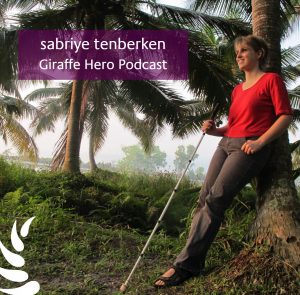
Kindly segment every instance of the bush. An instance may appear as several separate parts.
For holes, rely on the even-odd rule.
[[[72,212],[82,216],[88,221],[111,225],[118,224],[135,228],[144,231],[151,230],[155,225],[177,182],[177,176],[170,173],[158,173],[151,175],[140,173],[129,173],[123,174],[101,170],[94,174],[83,175],[79,174],[74,175],[60,172],[35,172],[1,160],[0,163],[1,167],[2,195],[10,191],[6,196],[19,203],[15,207],[22,211],[19,207],[32,201],[32,195],[36,199],[43,201],[49,201],[58,207]],[[177,236],[181,233],[187,231],[192,217],[191,213],[196,204],[200,188],[195,186],[184,178],[164,217],[160,226],[166,233]],[[230,209],[234,219],[238,218],[246,214],[255,207],[255,195],[251,188],[245,188],[235,199]]]
[[[8,192],[13,191],[20,187],[25,185],[30,181],[34,179],[36,175],[36,173],[34,170],[21,167],[20,165],[13,163],[9,163],[5,161],[3,157],[0,157],[0,198],[1,198]]]

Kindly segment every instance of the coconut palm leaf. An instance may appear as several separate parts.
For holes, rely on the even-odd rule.
[[[0,25],[1,23],[4,27],[8,18],[6,15],[6,13],[12,10],[18,10],[24,13],[31,10],[32,9],[37,5],[37,1],[23,0],[2,0],[0,4]]]
[[[65,157],[66,151],[67,132],[67,128],[66,126],[63,132],[60,137],[55,146],[55,149],[53,155],[52,161],[50,165],[52,170],[58,170],[63,165]]]
[[[282,66],[284,67],[288,66],[292,64],[294,64],[300,61],[300,45],[295,45],[297,46],[286,48],[288,49],[284,49],[281,51],[282,61]]]
[[[294,89],[290,90],[288,90],[289,96],[293,110],[293,120],[288,129],[294,133],[295,133],[298,128],[297,123],[299,123],[300,121],[300,86],[296,86]]]
[[[5,113],[1,112],[0,116],[0,120],[1,130],[0,132],[5,142],[8,140],[12,143],[19,153],[25,155],[31,160],[36,161],[38,157],[38,151],[33,139],[27,132],[21,124],[12,116]]]
[[[296,80],[300,75],[300,69],[296,67],[298,63],[299,65],[300,59],[300,45],[296,45],[298,46],[287,48],[288,49],[283,49],[281,54],[282,58],[282,75],[284,79],[288,84],[292,82],[295,82]]]
[[[192,4],[192,9],[199,10],[205,12],[214,13],[217,15],[228,15],[233,11],[237,11],[241,15],[244,20],[250,20],[252,11],[251,0],[195,0],[193,6]],[[296,13],[293,3],[293,1],[289,0],[280,0],[281,6],[281,13],[280,11],[281,18],[279,24],[285,31],[289,26],[289,16],[290,16]]]
[[[47,87],[36,89],[30,93],[26,96],[24,98],[25,101],[33,101],[42,100],[46,98],[50,99],[53,98],[60,97],[63,93],[65,90],[64,86],[63,85],[60,87]]]
[[[129,129],[139,140],[144,149],[147,153],[151,152],[154,146],[154,138],[157,133],[156,133],[159,129],[157,122],[154,122],[150,120],[144,119],[140,119],[138,118],[134,109],[130,103],[119,96],[118,100],[118,104],[114,106],[113,110],[119,118],[123,125]]]
[[[121,81],[119,95],[131,103],[135,110],[153,118],[159,122],[163,121],[169,124],[177,124],[182,117],[184,110],[181,106],[185,104],[183,98],[177,93],[160,82],[156,81],[138,80],[140,81],[133,80]]]
[[[216,48],[210,44],[205,42],[203,39],[199,42],[204,45],[200,47],[197,45],[201,36],[197,34],[190,34],[189,43],[189,70],[190,74],[189,79],[185,84],[194,93],[196,97],[206,97],[206,102],[210,105],[215,105],[218,101],[223,106],[227,105],[229,101],[231,91],[236,82],[236,81],[231,72],[231,65],[226,62],[221,55],[216,52]]]
[[[118,19],[121,24],[142,25],[145,30],[148,23],[152,29],[156,23],[156,28],[161,28],[162,25],[169,23],[177,26],[177,28],[193,28],[197,31],[205,26],[212,26],[218,32],[232,37],[236,34],[242,34],[249,33],[249,25],[237,19],[225,19],[220,17],[212,16],[173,6],[163,5],[150,1],[147,4],[154,14],[151,16],[138,8],[140,3],[144,3],[144,1],[135,1],[136,9],[125,9],[118,11],[112,4],[111,11],[106,11],[106,15],[116,15],[115,21]],[[22,28],[33,29],[66,29],[77,28],[84,23],[84,8],[79,2],[71,4],[66,1],[62,1],[62,5],[56,9],[41,10],[33,12],[19,14],[15,19],[19,21]],[[89,5],[97,8],[96,0]],[[103,11],[98,11],[98,13],[103,13]]]
[[[91,138],[90,142],[92,143],[93,147],[93,152],[96,153],[102,146],[105,140],[107,134],[108,126],[109,115],[108,114],[109,100],[116,95],[117,91],[117,86],[115,81],[105,80],[103,81],[93,81],[90,85],[90,92],[86,118],[85,130]]]
[[[292,83],[296,81],[300,75],[300,71],[297,67],[293,66],[290,65],[290,66],[283,67],[281,71],[281,74],[285,82],[288,84]]]
[[[238,1],[234,0],[223,0],[219,1],[215,0],[195,0],[192,5],[191,8],[197,10],[213,13],[213,12],[218,15],[227,15],[231,13],[232,11],[236,11],[241,16],[245,19],[250,20],[251,8],[251,0],[242,0]]]
[[[20,115],[21,112],[20,107],[16,104],[15,100],[10,99],[10,97],[3,95],[1,95],[0,98],[0,109],[2,113],[6,113],[10,115],[14,114],[16,115]]]
[[[297,141],[292,143],[290,143],[290,148],[292,155],[292,162],[294,170],[293,171],[293,178],[294,180],[299,177],[300,173],[300,150],[299,148],[300,144],[300,140]]]
[[[201,100],[200,100],[192,105],[193,111],[188,115],[184,116],[183,120],[172,130],[174,136],[185,137],[189,136],[191,134],[199,134],[200,130],[201,130],[201,126],[204,120],[210,119],[212,115],[213,107],[208,107],[208,106],[205,101]],[[226,110],[222,109],[221,105],[215,119],[216,125],[218,126],[222,123],[221,118],[226,115]]]
[[[7,30],[0,27],[0,68],[2,69],[0,72],[0,89],[9,93],[13,92],[15,85],[13,81],[16,76],[16,71],[17,67],[16,65],[17,61],[16,38],[16,32]]]
[[[300,175],[300,168],[297,169],[292,171],[292,176],[295,181]]]
[[[217,32],[225,35],[232,38],[237,34],[242,34],[249,33],[249,25],[246,23],[238,19],[227,19],[202,13],[195,12],[195,11],[177,7],[168,5],[159,4],[150,4],[149,6],[154,16],[157,16],[160,21],[166,22],[177,26],[177,28],[181,28],[199,30],[203,29],[203,27],[208,26],[212,28]]]
[[[300,144],[300,140],[298,140],[292,143],[290,143],[290,151],[293,152],[298,148],[299,148]]]
[[[289,93],[289,95],[291,102],[292,107],[296,109],[300,109],[300,85],[297,86],[293,89],[288,91]]]
[[[34,136],[42,133],[45,131],[55,131],[55,122],[60,118],[65,118],[67,115],[69,109],[71,93],[72,85],[71,83],[63,83],[59,87],[43,88],[34,90],[34,91],[26,96],[24,100],[33,101],[40,101],[38,108],[38,112],[31,122],[31,126],[34,130]]]
[[[38,109],[39,111],[31,123],[30,127],[34,129],[34,136],[38,135],[46,131],[55,131],[55,122],[60,118],[65,118],[67,113],[68,113],[68,108],[66,108],[65,103],[61,97],[57,98],[50,98],[45,100],[39,105]]]
[[[27,13],[23,13],[16,15],[15,20],[19,22],[21,28],[25,29],[72,29],[79,28],[75,26],[76,24],[76,19],[78,16],[78,4],[72,4],[63,6],[59,9],[53,9],[41,10],[33,12]]]
[[[105,141],[107,135],[108,127],[108,121],[109,117],[106,109],[105,106],[101,113],[97,112],[99,111],[93,110],[89,116],[87,116],[86,128],[85,129],[91,139],[90,142],[91,142],[94,154],[102,147]]]
[[[10,110],[14,110],[13,112],[17,115],[18,115],[19,120],[25,117],[32,117],[32,118],[37,115],[38,110],[32,105],[23,100],[10,96],[6,95],[0,95],[0,104],[3,106],[5,103],[7,106],[7,110],[10,114]]]

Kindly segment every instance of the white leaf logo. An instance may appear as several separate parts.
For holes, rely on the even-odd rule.
[[[6,294],[17,295],[33,295],[39,292],[40,286],[38,282],[34,281],[31,281],[17,288],[5,289],[0,289],[0,291]],[[0,266],[0,275],[10,281],[15,282],[24,282],[28,280],[28,275],[26,272],[19,270],[13,270],[2,268]],[[5,247],[0,240],[0,249],[4,257],[12,266],[16,267],[20,267],[24,266],[25,262],[24,258],[18,254],[13,253]],[[17,231],[17,223],[15,220],[11,233],[11,243],[14,249],[18,252],[24,251],[24,244],[20,238]],[[31,223],[35,217],[32,217],[25,222],[22,227],[20,232],[22,237],[27,237]]]

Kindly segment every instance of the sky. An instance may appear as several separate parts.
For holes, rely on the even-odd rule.
[[[115,115],[111,113],[110,117],[108,134],[104,144],[100,151],[96,155],[96,162],[115,163],[123,157],[122,147],[131,145],[138,144],[138,141],[132,133],[123,126]],[[161,150],[167,153],[167,160],[168,164],[166,169],[171,170],[173,169],[173,161],[175,158],[175,151],[179,145],[192,145],[196,146],[202,134],[191,135],[184,139],[174,138],[173,139],[169,128],[165,128],[164,132],[157,138],[155,143],[159,146]],[[56,127],[55,133],[48,132],[36,137],[35,141],[36,141],[39,151],[40,157],[52,157],[55,145],[63,129],[63,123],[58,123]],[[205,136],[197,152],[199,156],[194,163],[194,167],[201,166],[206,170],[216,147],[221,138],[213,136],[205,135]],[[294,46],[300,43],[300,36],[299,29],[294,29],[291,34],[282,44],[283,48]],[[82,141],[80,155],[82,162],[88,162],[88,140],[85,135]],[[192,98],[191,94],[186,91],[181,85],[180,82],[173,82],[172,86],[174,86],[185,98],[190,99]],[[176,0],[168,1],[164,0],[159,2],[175,6],[183,6],[187,2],[183,0]],[[11,145],[5,145],[1,139],[0,144],[0,153],[8,150],[12,153],[16,153]],[[290,141],[292,142],[300,138],[300,130],[295,134],[297,135],[290,134]],[[31,89],[27,89],[22,92],[23,96],[33,90]],[[22,123],[28,128],[29,124],[28,120]]]

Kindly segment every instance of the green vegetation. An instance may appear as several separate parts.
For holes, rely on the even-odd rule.
[[[1,196],[0,208],[1,212],[0,222],[1,240],[11,251],[10,233],[14,220],[17,219],[18,231],[23,222],[30,217],[37,216],[31,227],[28,237],[24,239],[25,248],[22,254],[26,262],[23,270],[29,273],[29,279],[38,281],[41,285],[40,294],[92,295],[118,294],[117,290],[126,278],[146,241],[150,232],[176,181],[172,174],[157,174],[152,176],[141,174],[122,174],[101,170],[92,175],[77,175],[43,172],[36,172],[10,164],[1,159],[0,164]],[[274,273],[266,269],[264,274],[253,267],[253,274],[261,277],[261,280],[245,281],[233,279],[227,272],[232,258],[243,248],[249,248],[244,239],[249,223],[254,219],[254,192],[247,187],[236,198],[230,209],[211,250],[208,255],[206,275],[191,280],[183,286],[160,292],[159,294],[274,294],[278,288],[287,294],[295,294],[300,282],[293,277],[284,276],[281,263],[274,264]],[[193,209],[199,189],[184,179],[180,191],[169,209],[162,227],[154,237],[143,260],[133,277],[126,294],[157,294],[152,285],[153,280],[164,271],[184,245],[187,235]],[[1,288],[17,287],[1,277],[0,284]],[[260,249],[257,260],[264,262],[266,254]],[[12,268],[1,255],[1,267]]]
[[[177,173],[181,173],[186,167],[194,152],[196,147],[192,145],[188,145],[187,147],[186,147],[182,145],[178,146],[176,151],[175,154],[176,158],[173,162]],[[194,163],[192,161],[187,172],[187,174],[188,178],[193,181],[203,181],[204,179],[204,168],[202,167],[198,167],[195,169],[193,169]],[[193,158],[193,160],[197,159],[199,155],[195,154]]]
[[[122,147],[122,150],[125,155],[123,159],[119,161],[118,166],[119,169],[127,171],[135,171],[152,173],[156,171],[160,168],[165,167],[166,163],[166,153],[160,150],[159,146],[155,146],[152,151],[146,154],[142,147],[138,145],[134,145],[130,146]]]

